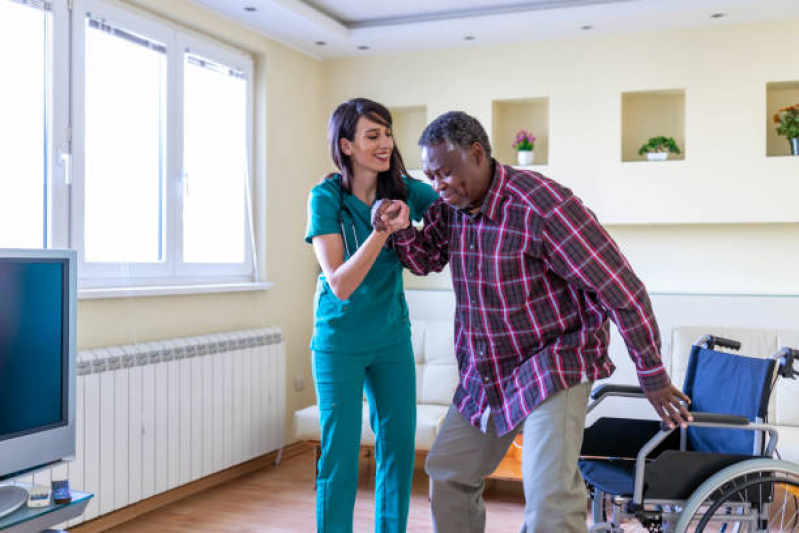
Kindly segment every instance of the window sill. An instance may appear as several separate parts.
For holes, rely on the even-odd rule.
[[[96,288],[78,289],[78,300],[158,296],[237,292],[270,290],[275,284],[271,282],[246,282],[244,283],[209,284],[197,285],[153,286]]]

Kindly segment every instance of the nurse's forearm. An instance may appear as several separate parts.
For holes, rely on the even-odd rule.
[[[389,236],[387,232],[372,231],[364,243],[349,259],[339,266],[327,280],[329,285],[336,297],[342,300],[348,299],[355,290],[360,286],[382,250]]]

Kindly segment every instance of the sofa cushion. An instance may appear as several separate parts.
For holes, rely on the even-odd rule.
[[[779,437],[777,445],[777,450],[781,459],[797,463],[799,463],[799,427],[785,426],[777,426]]]
[[[424,326],[423,355],[423,362],[420,362],[417,355],[417,400],[419,404],[448,406],[452,401],[459,377],[454,349],[453,321],[427,321]]]
[[[428,450],[432,447],[438,428],[449,407],[437,405],[417,405],[417,418],[415,442],[415,450]],[[308,440],[317,441],[321,440],[320,425],[320,413],[317,405],[313,405],[295,412],[295,439],[300,440]],[[361,445],[374,446],[375,442],[375,435],[370,426],[368,404],[363,404],[362,421]]]

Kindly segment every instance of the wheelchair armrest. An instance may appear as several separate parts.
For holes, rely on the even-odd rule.
[[[614,396],[621,397],[644,398],[646,397],[640,387],[628,385],[602,384],[591,391],[590,397],[592,401],[588,405],[586,413],[588,414],[606,398]]]
[[[638,386],[608,384],[602,384],[591,391],[590,399],[597,401],[606,395],[623,395],[627,396],[632,395],[639,396],[643,396],[643,390]]]
[[[720,414],[716,413],[692,412],[693,419],[693,423],[706,423],[739,426],[745,426],[750,424],[750,420],[744,416]],[[691,421],[687,425],[692,426]]]

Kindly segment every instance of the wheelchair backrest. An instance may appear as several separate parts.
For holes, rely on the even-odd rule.
[[[775,360],[752,358],[708,349],[693,345],[683,388],[683,392],[692,399],[691,411],[745,416],[752,422],[757,418],[766,419],[770,394],[775,376]],[[692,449],[700,451],[735,454],[753,454],[755,432],[738,429],[688,428],[689,443]]]

